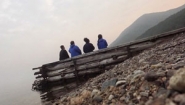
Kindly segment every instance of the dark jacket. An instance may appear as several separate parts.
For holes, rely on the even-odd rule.
[[[59,60],[63,60],[69,58],[69,56],[66,50],[61,50],[60,52],[60,56]]]
[[[99,38],[98,42],[97,46],[98,44],[98,49],[108,48],[107,47],[108,45],[105,39],[100,39]]]
[[[81,51],[78,46],[74,45],[71,45],[69,51],[71,53],[71,57],[77,56],[82,54]]]
[[[86,43],[83,47],[83,49],[84,53],[88,53],[93,51],[95,48],[92,43]]]

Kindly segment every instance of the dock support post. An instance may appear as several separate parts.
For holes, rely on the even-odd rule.
[[[76,62],[77,61],[73,60],[75,72],[75,75],[77,79],[76,83],[78,87],[79,82],[79,78],[77,68]]]
[[[132,57],[132,52],[130,50],[130,46],[128,46],[126,47],[128,54],[127,56],[128,58]]]

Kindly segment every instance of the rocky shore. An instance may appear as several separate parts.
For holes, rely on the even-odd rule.
[[[173,38],[166,39],[161,43],[152,48],[148,49],[137,55],[117,65],[112,69],[107,71],[100,75],[87,81],[84,85],[80,86],[73,91],[60,98],[55,100],[52,104],[55,105],[185,105],[185,45],[185,34],[180,34],[182,35],[178,35],[171,37]]]

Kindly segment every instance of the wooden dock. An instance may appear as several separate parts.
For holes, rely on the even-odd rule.
[[[164,39],[174,36],[172,35],[177,35],[185,32],[185,28],[181,28],[172,31],[160,34],[140,40],[139,40],[121,45],[114,47],[104,49],[85,54],[64,60],[51,63],[42,65],[41,67],[33,68],[33,70],[38,70],[33,74],[36,75],[36,79],[39,80],[39,89],[37,89],[47,93],[45,93],[40,96],[44,99],[48,94],[51,94],[59,90],[61,91],[65,91],[65,89],[63,89],[63,86],[68,87],[78,86],[81,82],[85,81],[89,78],[93,77],[113,67],[113,65],[120,63],[127,59],[132,57],[138,54],[142,51],[155,45],[161,43]],[[57,89],[53,87],[58,87],[61,89]]]

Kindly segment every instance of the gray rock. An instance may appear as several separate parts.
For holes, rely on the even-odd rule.
[[[127,105],[136,105],[134,104],[132,102]]]
[[[174,75],[175,71],[173,70],[168,70],[167,73],[167,77],[170,77]]]
[[[94,89],[93,90],[91,93],[91,97],[95,97],[93,96],[98,95],[102,92],[98,91],[100,90]]]
[[[139,62],[140,63],[144,62],[144,59],[140,59]]]
[[[159,64],[151,65],[152,70],[153,69],[156,68],[160,68],[164,65],[161,63],[157,63]]]
[[[159,77],[156,73],[157,72],[151,71],[147,73],[144,78],[146,78],[144,79],[150,82],[157,80]]]
[[[140,92],[140,95],[144,97],[148,97],[149,95],[149,93],[147,92]]]
[[[165,105],[178,105],[176,104],[172,101],[173,100],[168,99],[167,98],[166,103]]]
[[[170,79],[169,84],[171,88],[178,91],[185,92],[185,68],[182,68],[177,71],[176,72]]]
[[[176,91],[172,90],[167,90],[166,96],[169,98],[170,96],[171,98],[171,95]]]
[[[178,94],[180,95],[176,95],[174,99],[174,101],[180,103],[185,102],[185,94]]]
[[[129,103],[130,97],[126,97],[125,100],[126,103]]]
[[[110,95],[108,98],[108,100],[112,100],[114,97],[114,95]]]
[[[177,63],[172,65],[174,69],[178,69],[184,67],[185,63],[179,62],[181,63]]]
[[[140,74],[144,74],[145,73],[141,70],[135,70],[134,73],[134,75]]]
[[[95,97],[94,95],[93,101],[100,102],[103,100],[101,96],[97,95]]]
[[[64,97],[63,97],[59,100],[62,102],[66,100],[68,98]]]
[[[132,76],[130,84],[133,83],[139,78],[145,75],[145,72],[144,72],[140,70],[135,70],[133,75]]]
[[[126,83],[126,81],[124,80],[120,80],[122,81],[117,81],[116,84],[116,86],[119,86]]]
[[[125,99],[125,97],[123,95],[120,99],[120,101],[124,101]]]
[[[157,93],[156,96],[159,96],[167,93],[167,90],[163,88],[159,88]]]
[[[145,104],[146,105],[151,105],[153,101],[154,100],[149,99]]]
[[[166,69],[171,69],[172,67],[171,63],[170,65],[169,63],[167,66],[166,64]]]
[[[103,91],[109,87],[110,86],[116,86],[116,83],[118,79],[117,78],[113,78],[115,79],[112,79],[108,81],[106,81],[102,84],[101,89]]]
[[[182,58],[178,58],[174,61],[176,62],[180,62],[178,61],[184,60]]]

